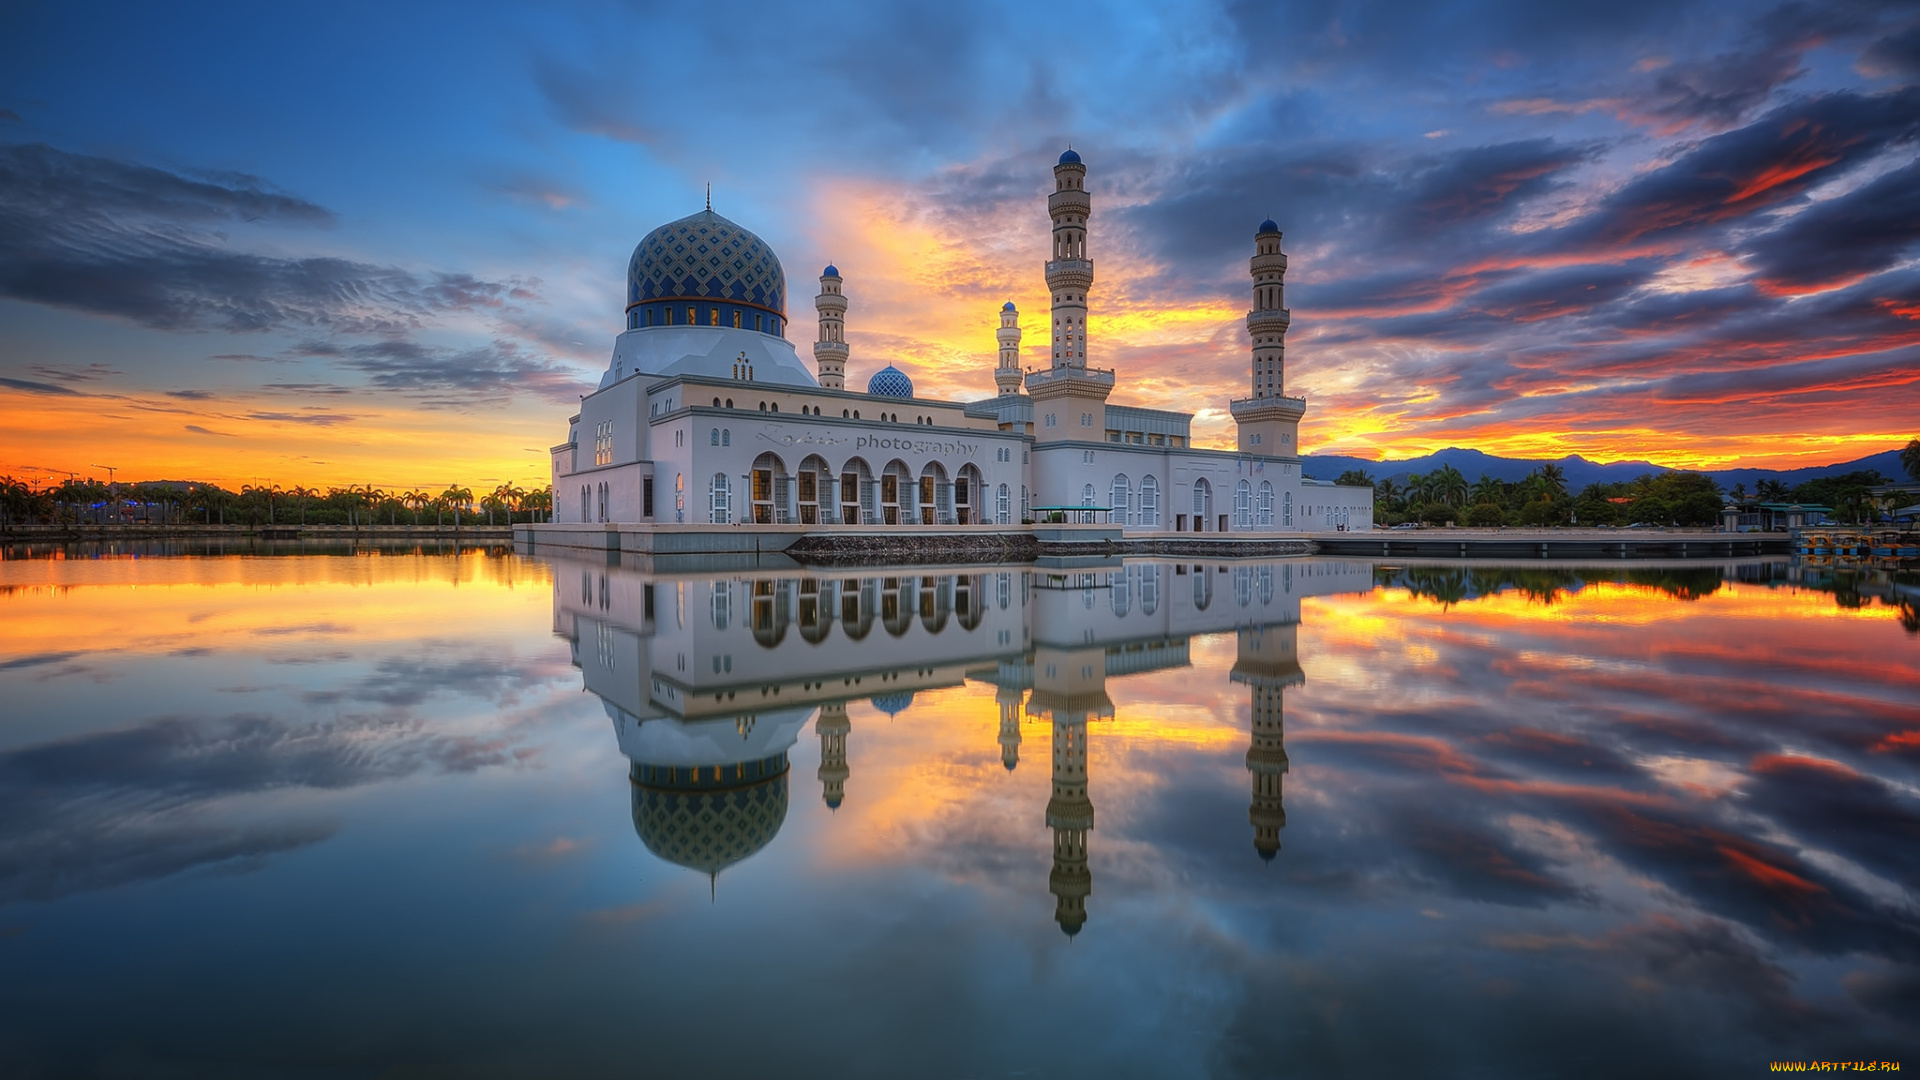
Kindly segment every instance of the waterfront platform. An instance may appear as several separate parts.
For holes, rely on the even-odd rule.
[[[1728,533],[1705,529],[1481,529],[1440,527],[1421,529],[1386,529],[1315,536],[1314,543],[1319,554],[1482,559],[1703,559],[1792,554],[1792,539],[1787,533]]]

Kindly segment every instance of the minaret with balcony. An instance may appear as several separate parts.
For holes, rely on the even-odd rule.
[[[1088,754],[1089,721],[1114,716],[1114,706],[1105,689],[1106,655],[1103,646],[1065,647],[1040,644],[1034,651],[1033,688],[1025,708],[1030,715],[1045,715],[1052,725],[1052,759],[1051,796],[1046,809],[1046,823],[1053,832],[1053,868],[1049,878],[1049,891],[1056,897],[1055,919],[1067,936],[1077,935],[1087,920],[1086,903],[1092,891],[1087,835],[1094,828],[1094,808],[1089,795]]]
[[[996,333],[998,348],[998,361],[994,374],[994,379],[999,395],[1006,396],[1018,394],[1022,386],[1023,378],[1019,360],[1019,349],[1022,336],[1017,308],[1010,300],[1003,305],[1000,314],[1000,323]]]
[[[1249,822],[1254,828],[1254,847],[1261,860],[1271,861],[1280,849],[1280,832],[1287,826],[1283,800],[1283,781],[1291,765],[1284,744],[1284,696],[1286,688],[1305,682],[1297,657],[1297,624],[1249,626],[1238,631],[1238,649],[1231,681],[1250,686],[1250,720],[1251,742],[1245,758],[1252,786]]]
[[[999,713],[999,730],[998,741],[1002,751],[1001,757],[1004,768],[1010,773],[1017,767],[1022,736],[1020,729],[1024,692],[1020,687],[1002,686],[996,689],[996,701]]]
[[[819,383],[824,389],[844,390],[844,373],[850,350],[844,338],[844,327],[847,301],[842,291],[843,280],[835,266],[828,264],[820,278],[821,290],[815,301],[819,319],[819,340],[812,346],[817,365]]]
[[[1089,347],[1087,327],[1088,295],[1093,279],[1093,265],[1087,252],[1090,197],[1085,187],[1086,169],[1078,154],[1070,148],[1062,154],[1055,168],[1056,188],[1047,201],[1052,222],[1053,251],[1044,271],[1051,295],[1052,351],[1050,368],[1026,375],[1026,385],[1033,402],[1035,441],[1105,440],[1105,403],[1114,386],[1114,371],[1088,367]]]
[[[851,728],[845,703],[823,705],[815,721],[815,730],[821,742],[821,763],[817,775],[822,785],[823,799],[830,810],[837,810],[844,798],[845,784],[850,775],[847,759],[847,738]]]
[[[1270,218],[1262,222],[1256,236],[1256,252],[1250,261],[1255,303],[1246,320],[1252,342],[1251,397],[1232,401],[1229,407],[1238,427],[1239,452],[1272,457],[1298,457],[1297,429],[1306,407],[1305,400],[1284,395],[1284,348],[1291,315],[1284,305],[1284,279],[1288,260],[1282,249],[1282,232]]]

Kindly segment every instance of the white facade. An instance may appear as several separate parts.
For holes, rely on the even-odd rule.
[[[851,356],[843,334],[847,299],[836,267],[821,276],[816,378],[785,338],[784,271],[758,238],[709,211],[660,228],[641,242],[630,265],[628,328],[618,336],[607,371],[552,454],[555,522],[625,525],[1018,525],[1057,514],[1118,524],[1127,533],[1314,533],[1372,528],[1373,492],[1303,478],[1294,433],[1306,403],[1283,395],[1283,256],[1277,227],[1263,222],[1253,258],[1252,398],[1232,404],[1241,429],[1238,452],[1191,447],[1190,414],[1106,404],[1117,373],[1088,365],[1089,197],[1079,156],[1069,150],[1055,170],[1053,249],[1045,269],[1052,299],[1051,365],[1025,373],[1026,394],[1019,393],[1017,313],[1007,304],[996,319],[997,362],[987,368],[997,395],[972,403],[919,399],[904,375],[887,366],[868,382],[868,394],[841,388],[846,366],[880,368]],[[705,261],[665,242],[691,240],[716,252]]]

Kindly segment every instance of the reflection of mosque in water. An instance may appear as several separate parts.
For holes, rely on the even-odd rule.
[[[1301,596],[1370,589],[1373,566],[1361,562],[1309,561],[1259,565],[1130,563],[1120,568],[1054,573],[1025,568],[900,573],[785,571],[750,577],[649,577],[614,567],[561,561],[555,564],[555,631],[570,640],[587,688],[602,699],[630,768],[633,826],[647,849],[670,862],[713,875],[766,847],[782,826],[789,806],[789,753],[810,719],[822,750],[817,778],[829,809],[842,805],[850,780],[848,703],[863,700],[892,715],[908,709],[915,692],[976,681],[995,686],[1002,763],[1011,772],[1019,763],[1022,717],[1043,718],[1051,727],[1052,785],[1043,820],[1054,835],[1051,886],[1059,925],[1071,936],[1083,926],[1092,885],[1087,841],[1095,820],[1088,768],[1090,723],[1115,715],[1107,680],[1189,665],[1188,642],[1195,635],[1236,631],[1239,645],[1231,679],[1250,686],[1250,820],[1259,857],[1273,859],[1285,825],[1283,690],[1303,681],[1295,646]]]

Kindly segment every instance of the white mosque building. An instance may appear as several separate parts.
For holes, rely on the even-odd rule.
[[[965,403],[917,397],[909,377],[889,363],[868,376],[864,393],[846,388],[846,370],[860,367],[844,337],[849,302],[840,270],[830,264],[821,275],[813,371],[788,339],[785,272],[773,251],[756,235],[708,209],[652,230],[637,246],[629,264],[625,323],[605,374],[570,422],[567,440],[551,451],[555,532],[541,531],[540,542],[567,543],[565,526],[703,529],[748,524],[792,527],[983,526],[1013,530],[1033,521],[1097,519],[1134,538],[1173,533],[1264,533],[1288,536],[1371,528],[1373,492],[1303,477],[1296,434],[1307,402],[1284,394],[1285,257],[1277,224],[1262,221],[1253,240],[1250,395],[1229,406],[1239,431],[1236,451],[1193,447],[1191,413],[1109,404],[1117,372],[1092,366],[1087,326],[1095,275],[1089,249],[1090,200],[1084,162],[1071,148],[1059,157],[1049,203],[1054,247],[1044,269],[1052,300],[1050,365],[1021,370],[1019,314],[1010,302],[999,311],[995,396]]]

